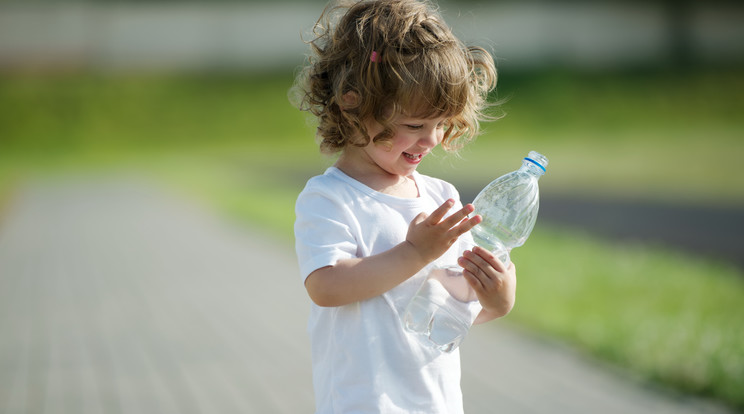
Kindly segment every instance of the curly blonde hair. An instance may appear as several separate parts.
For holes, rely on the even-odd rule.
[[[443,116],[447,119],[442,146],[449,151],[456,150],[479,133],[479,121],[493,119],[483,111],[488,107],[487,95],[496,85],[496,71],[491,54],[479,47],[466,47],[453,34],[434,7],[429,2],[410,0],[364,0],[349,4],[328,5],[313,28],[314,39],[309,41],[312,51],[307,64],[297,78],[293,88],[296,106],[315,115],[318,120],[317,132],[322,153],[336,153],[349,145],[366,146],[370,141],[364,121],[371,117],[383,126],[383,131],[371,139],[376,143],[384,143],[392,138],[396,126],[392,121],[399,115],[424,118]]]

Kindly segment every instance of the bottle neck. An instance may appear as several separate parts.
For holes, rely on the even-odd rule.
[[[527,173],[536,177],[537,178],[545,174],[545,168],[538,163],[537,161],[530,158],[525,158],[521,167],[519,171]]]

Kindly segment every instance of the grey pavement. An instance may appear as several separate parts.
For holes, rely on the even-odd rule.
[[[291,243],[277,240],[219,217],[206,208],[139,179],[103,178],[32,184],[20,190],[0,221],[0,413],[312,413],[313,405],[309,351],[305,323],[310,303],[300,282]],[[467,413],[726,413],[716,404],[646,386],[613,369],[609,369],[564,346],[525,334],[499,322],[474,329],[463,345],[463,387]]]

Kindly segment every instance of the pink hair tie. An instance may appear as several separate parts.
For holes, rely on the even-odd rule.
[[[376,51],[372,51],[370,58],[371,61],[377,63],[375,62],[379,62],[379,57],[377,52]]]

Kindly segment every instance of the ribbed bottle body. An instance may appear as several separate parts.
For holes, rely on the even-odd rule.
[[[523,161],[522,166],[517,170],[499,177],[484,188],[474,200],[474,214],[480,214],[483,221],[470,230],[474,243],[490,251],[506,265],[509,261],[509,250],[524,244],[535,225],[539,208],[539,196],[538,179],[545,171],[548,159],[533,150]],[[463,275],[463,269],[455,263],[432,267],[427,278],[409,304],[401,319],[405,329],[426,345],[447,352],[456,349],[465,337],[470,327],[482,308],[474,291]]]
[[[537,177],[520,169],[501,177],[490,184],[477,196],[473,203],[475,208],[474,214],[480,215],[483,221],[472,229],[471,233],[476,243],[487,250],[494,251],[500,248],[499,243],[509,250],[523,245],[529,236],[535,224],[539,208],[539,191]]]

